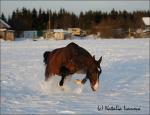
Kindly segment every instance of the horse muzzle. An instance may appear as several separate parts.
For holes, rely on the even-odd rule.
[[[98,80],[95,85],[91,87],[93,91],[96,91],[97,90],[99,85]]]

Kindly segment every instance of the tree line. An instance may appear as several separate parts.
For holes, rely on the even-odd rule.
[[[7,18],[5,16],[2,12],[1,17],[4,21],[5,21],[11,26],[13,30],[17,31],[32,30],[39,30],[37,31],[45,30],[48,28],[49,22],[49,16],[50,18],[50,24],[51,28],[56,28],[54,29],[60,28],[65,29],[69,28],[78,27],[85,30],[88,30],[89,33],[95,33],[99,31],[101,31],[101,32],[119,28],[126,29],[131,28],[135,29],[144,27],[143,26],[142,16],[143,17],[145,17],[150,16],[150,11],[138,11],[128,12],[124,10],[125,11],[117,11],[114,9],[113,8],[111,12],[93,11],[92,10],[85,12],[80,12],[79,16],[78,14],[77,16],[75,13],[67,11],[64,9],[60,9],[58,12],[50,10],[45,11],[41,9],[38,10],[34,8],[34,9],[31,10],[26,8],[21,8],[23,9],[17,9],[11,13],[13,14]]]

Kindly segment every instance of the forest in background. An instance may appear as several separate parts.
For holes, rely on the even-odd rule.
[[[58,29],[60,28],[63,29],[78,27],[82,29],[87,30],[89,34],[96,34],[97,32],[101,32],[105,37],[110,36],[112,30],[115,29],[120,29],[128,30],[129,28],[133,29],[144,28],[144,23],[143,25],[142,17],[146,17],[150,16],[150,11],[140,11],[128,12],[124,10],[125,11],[117,11],[113,8],[110,12],[94,11],[91,10],[86,12],[82,12],[78,15],[72,12],[67,11],[63,8],[58,11],[58,12],[50,10],[45,11],[41,9],[37,10],[35,8],[31,10],[26,8],[21,8],[23,9],[17,9],[11,13],[13,14],[9,16],[8,17],[7,19],[3,12],[1,15],[1,19],[2,19],[8,23],[12,28],[14,30],[17,32],[28,30],[35,30],[40,31],[45,30],[48,28],[49,18],[50,17],[51,28]]]

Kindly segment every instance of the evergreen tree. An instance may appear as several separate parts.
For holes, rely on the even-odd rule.
[[[93,33],[100,32],[108,36],[112,35],[111,34],[111,31],[114,29],[122,28],[123,29],[134,28],[132,29],[142,28],[143,26],[142,16],[143,17],[150,16],[150,11],[140,11],[128,12],[124,10],[125,11],[116,11],[114,8],[110,13],[98,11],[92,11],[92,10],[85,12],[80,12],[79,16],[75,15],[73,12],[69,12],[62,8],[57,12],[55,11],[52,12],[51,10],[44,11],[41,9],[38,10],[38,11],[34,8],[32,11],[28,9],[24,8],[20,9],[16,9],[16,10],[12,12],[12,15],[8,17],[8,20],[2,12],[1,16],[1,20],[2,19],[10,24],[10,25],[15,31],[34,30],[44,30],[48,29],[49,15],[50,17],[50,24],[51,28],[59,28],[66,29],[72,27],[79,27],[86,30],[90,30],[92,34]]]
[[[4,14],[2,13],[0,17],[3,21],[7,22],[7,20]]]

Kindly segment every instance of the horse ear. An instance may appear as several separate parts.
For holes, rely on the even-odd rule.
[[[95,59],[95,55],[93,55],[94,61]]]
[[[98,61],[98,66],[100,64],[102,60],[102,55]]]

